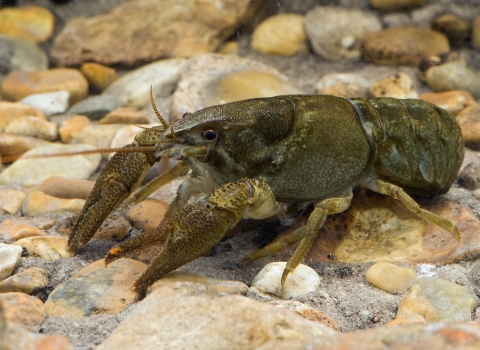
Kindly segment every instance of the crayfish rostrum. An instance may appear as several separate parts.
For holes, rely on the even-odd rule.
[[[145,175],[147,168],[164,157],[179,160],[177,164],[131,196],[127,203],[143,199],[165,183],[192,170],[181,185],[162,222],[156,230],[144,232],[112,249],[107,256],[106,263],[155,242],[161,244],[158,253],[133,287],[141,290],[169,272],[205,253],[222,238],[226,230],[232,227],[243,217],[262,218],[274,215],[278,210],[278,202],[313,202],[315,207],[306,224],[246,257],[243,261],[253,261],[298,242],[298,246],[286,265],[282,278],[282,286],[289,273],[301,262],[328,215],[345,211],[350,205],[353,187],[359,185],[397,199],[419,217],[452,233],[459,239],[459,232],[452,222],[420,208],[408,194],[431,196],[446,193],[452,184],[463,160],[464,148],[461,131],[454,118],[441,108],[421,100],[400,100],[392,98],[380,98],[369,101],[361,98],[349,99],[323,95],[287,95],[246,100],[206,108],[189,114],[168,126],[156,111],[162,125],[146,129],[136,137],[133,144],[125,146],[125,152],[116,153],[103,169],[75,225],[69,240],[69,248],[76,252],[88,242],[106,217],[120,202],[129,197]],[[193,205],[187,203],[192,196],[201,196]]]

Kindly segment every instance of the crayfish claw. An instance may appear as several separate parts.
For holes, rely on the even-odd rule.
[[[201,256],[221,240],[227,230],[235,225],[244,217],[266,217],[275,214],[278,210],[278,204],[265,180],[253,180],[245,179],[235,183],[228,183],[215,190],[205,198],[180,208],[171,217],[165,217],[161,224],[149,237],[153,239],[156,235],[162,242],[164,249],[154,257],[148,267],[135,282],[132,289],[141,290],[173,270]],[[146,237],[139,236],[135,237],[143,242],[134,243],[139,246],[145,244]],[[120,246],[123,250],[128,243],[124,242]]]
[[[106,165],[100,174],[90,195],[75,222],[74,227],[68,241],[68,247],[70,251],[76,252],[88,243],[102,223],[110,213],[121,201],[125,199],[143,178],[147,168],[148,164],[145,154],[137,152],[116,153]]]

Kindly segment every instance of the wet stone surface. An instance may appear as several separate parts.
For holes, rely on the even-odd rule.
[[[146,0],[71,0],[65,3],[45,0],[17,0],[17,6],[0,10],[0,106],[0,348],[70,349],[157,348],[318,349],[337,347],[383,349],[386,343],[403,348],[478,348],[480,316],[480,221],[480,114],[478,109],[480,62],[480,8],[476,1],[330,1],[326,7],[314,1],[200,1]],[[372,97],[421,98],[454,114],[465,139],[465,160],[448,193],[431,198],[413,198],[423,208],[454,222],[461,237],[419,219],[395,199],[355,187],[351,207],[346,212],[328,216],[300,267],[290,273],[282,290],[279,280],[298,243],[246,265],[240,261],[277,238],[281,241],[304,223],[314,206],[301,203],[285,206],[277,217],[263,220],[243,220],[207,252],[140,292],[130,289],[152,258],[176,239],[174,223],[146,249],[131,252],[132,259],[119,259],[105,267],[104,256],[116,245],[169,221],[167,207],[178,191],[193,190],[194,198],[206,194],[201,158],[194,165],[192,187],[185,189],[185,171],[144,201],[119,210],[115,208],[86,245],[73,254],[67,244],[84,201],[92,193],[101,201],[109,200],[109,191],[133,189],[136,184],[127,179],[132,162],[124,162],[105,176],[100,174],[111,154],[85,154],[98,148],[123,147],[147,128],[161,124],[150,103],[150,85],[156,107],[167,124],[169,139],[182,139],[178,120],[204,107],[242,99],[288,94],[330,94],[347,98]],[[207,135],[218,134],[206,151],[219,150],[227,132],[234,132],[246,121],[243,109],[234,120],[225,121],[222,115],[191,136],[190,142],[201,144]],[[249,134],[249,147],[238,156],[246,161],[236,166],[215,163],[246,175],[266,166],[258,155],[259,137]],[[176,164],[165,157],[147,171],[143,185]],[[312,165],[310,172],[293,171],[294,187],[328,167],[326,163]],[[80,152],[74,156],[13,160],[26,152],[36,154]],[[297,123],[298,107],[291,119],[265,108],[263,116]],[[342,166],[349,172],[353,160],[336,157],[332,168]],[[399,115],[380,115],[384,128]],[[273,129],[261,130],[263,140],[271,140]],[[181,152],[175,146],[164,153],[178,158]],[[418,115],[410,113],[407,120],[416,125]],[[147,158],[150,163],[160,158],[159,151]],[[105,180],[103,186],[93,189],[97,178]],[[5,29],[6,15],[15,21]],[[182,155],[201,151],[190,147]],[[241,139],[231,138],[233,150]],[[302,139],[312,141],[308,129]],[[327,188],[337,179],[326,178]]]

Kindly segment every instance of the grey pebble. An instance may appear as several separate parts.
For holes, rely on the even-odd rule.
[[[118,98],[108,95],[101,95],[97,96],[90,97],[82,101],[77,103],[69,109],[68,113],[73,115],[74,114],[78,114],[87,116],[90,120],[98,120],[102,118],[107,114],[121,107],[121,103]]]

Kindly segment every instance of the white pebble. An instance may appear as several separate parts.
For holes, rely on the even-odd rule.
[[[32,106],[40,110],[47,116],[63,113],[66,111],[69,105],[70,93],[63,90],[61,91],[42,93],[33,94],[26,97],[19,101],[19,103]]]
[[[251,285],[262,292],[274,295],[284,299],[288,299],[316,291],[319,286],[320,286],[321,278],[313,269],[305,265],[301,264],[293,271],[288,276],[283,289],[281,285],[281,277],[287,262],[275,262],[267,265],[256,275]],[[250,290],[255,294],[255,289]]]
[[[11,245],[5,244],[0,243],[0,281],[2,281],[6,278],[10,276],[20,260],[22,252],[22,248],[18,246]]]

